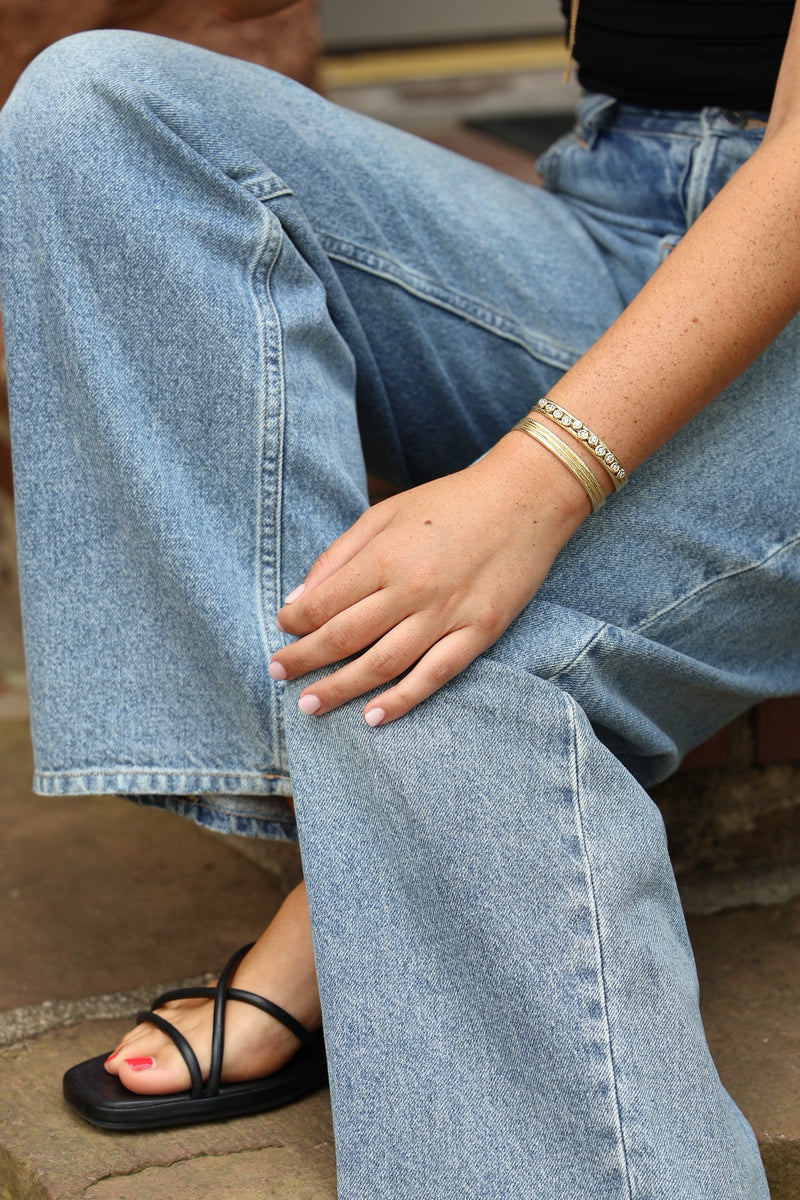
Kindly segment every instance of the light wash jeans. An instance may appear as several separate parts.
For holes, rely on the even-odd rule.
[[[369,729],[354,702],[320,719],[298,714],[295,686],[270,681],[267,658],[281,642],[273,614],[319,551],[367,505],[364,463],[406,485],[467,465],[516,421],[616,316],[760,136],[733,113],[655,114],[588,97],[576,131],[544,157],[548,189],[531,188],[347,112],[269,71],[147,35],[112,32],[77,36],[48,49],[26,73],[2,116],[2,290],[12,393],[23,601],[39,791],[68,794],[109,791],[154,798],[217,828],[293,836],[282,796],[295,793],[329,1053],[341,1200],[760,1200],[768,1192],[751,1131],[717,1079],[700,1022],[694,967],[658,813],[642,787],[667,775],[687,748],[760,697],[800,689],[798,462],[798,327],[792,324],[752,369],[647,463],[568,544],[536,598],[494,647],[429,701],[387,728]]]

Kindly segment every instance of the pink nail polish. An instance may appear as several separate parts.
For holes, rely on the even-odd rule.
[[[378,707],[369,710],[364,714],[364,718],[367,724],[373,727],[378,725],[385,719],[386,715],[385,709]]]
[[[137,1057],[133,1058],[127,1058],[123,1061],[134,1071],[142,1071],[155,1067],[155,1060],[151,1057]]]
[[[268,669],[269,674],[272,679],[281,681],[287,679],[287,672],[280,662],[271,662]]]
[[[290,592],[285,598],[284,604],[290,604],[299,598],[305,591],[305,584],[301,584]]]
[[[312,694],[309,694],[301,697],[298,701],[298,707],[300,711],[306,715],[312,715],[320,709],[322,702],[318,697]]]

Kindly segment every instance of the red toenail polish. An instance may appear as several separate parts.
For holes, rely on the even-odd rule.
[[[140,1071],[150,1069],[155,1066],[155,1060],[151,1057],[138,1057],[136,1058],[127,1058],[124,1060],[131,1070]]]

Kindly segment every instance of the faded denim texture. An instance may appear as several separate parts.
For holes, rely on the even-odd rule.
[[[214,828],[292,838],[295,827],[280,797],[293,791],[312,916],[330,1064],[341,1200],[763,1200],[768,1194],[752,1133],[716,1078],[699,1019],[694,968],[658,813],[642,787],[666,776],[689,747],[759,698],[800,690],[798,440],[786,435],[798,392],[798,326],[792,323],[755,366],[656,455],[570,541],[537,597],[487,655],[403,720],[373,731],[360,718],[362,699],[318,720],[297,713],[296,686],[271,681],[267,658],[281,644],[273,614],[318,553],[364,509],[366,465],[407,486],[467,465],[513,424],[616,316],[760,137],[738,113],[654,114],[587,97],[576,130],[543,157],[546,189],[529,187],[348,112],[265,70],[151,36],[112,32],[74,37],[47,50],[26,73],[1,117],[2,289],[12,403],[21,569],[38,790],[48,793],[118,792],[185,812]]]

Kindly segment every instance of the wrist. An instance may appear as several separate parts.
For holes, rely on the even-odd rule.
[[[544,520],[563,544],[592,512],[586,491],[565,466],[549,450],[521,432],[512,429],[479,461],[493,474],[508,501],[521,517],[539,522]]]

